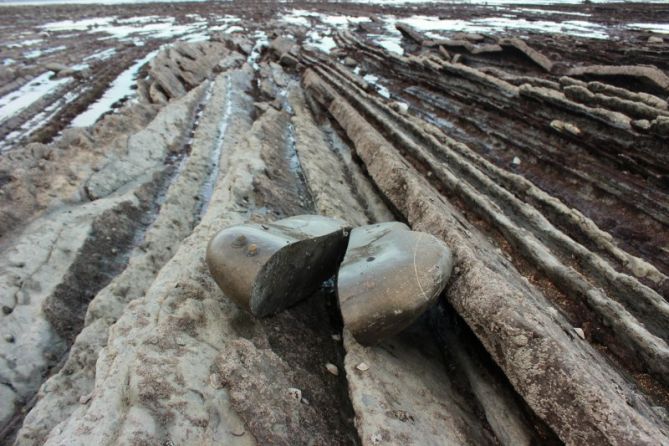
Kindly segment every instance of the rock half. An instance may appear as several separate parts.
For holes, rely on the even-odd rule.
[[[343,220],[313,215],[306,215],[288,218],[269,224],[247,224],[230,227],[219,232],[208,245],[206,259],[213,278],[226,295],[246,310],[259,317],[267,316],[288,307],[313,294],[324,281],[335,274],[345,252],[350,228]]]
[[[352,231],[347,252],[338,274],[338,296],[344,324],[361,344],[373,344],[384,338],[400,332],[418,318],[437,298],[444,288],[450,276],[453,263],[451,252],[445,244],[430,234],[411,231],[402,223],[390,222],[356,228]]]

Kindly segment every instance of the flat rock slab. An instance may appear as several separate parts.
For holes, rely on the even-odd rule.
[[[450,276],[453,263],[451,252],[445,244],[430,234],[411,231],[406,225],[396,222],[388,222],[356,228],[352,231],[347,252],[338,274],[338,296],[344,324],[361,344],[373,344],[404,329],[419,317],[437,298],[444,288]]]
[[[287,218],[273,223],[263,224],[247,224],[230,227],[219,232],[208,245],[206,259],[213,278],[226,295],[240,306],[258,317],[268,316],[294,304],[314,293],[323,281],[334,275],[344,255],[350,227],[341,220],[320,216],[306,215]]]

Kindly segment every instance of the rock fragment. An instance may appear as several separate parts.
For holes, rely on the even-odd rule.
[[[555,119],[557,120],[550,121],[550,126],[557,131],[562,133],[566,132],[576,136],[580,135],[581,131],[577,126],[571,123]]]
[[[669,117],[660,116],[653,120],[650,124],[650,130],[654,132],[660,136],[665,138],[669,137]]]
[[[349,56],[345,58],[343,63],[347,66],[350,67],[354,67],[358,65],[357,61],[353,58]]]
[[[360,362],[356,367],[356,369],[363,372],[369,370],[369,366],[364,362]]]
[[[669,108],[667,101],[657,96],[642,92],[636,92],[600,82],[594,81],[585,84],[584,82],[578,85],[585,86],[591,91],[595,93],[602,93],[611,96],[615,96],[620,98],[644,103],[647,105],[663,110],[668,110]]]
[[[274,52],[279,58],[293,51],[295,47],[296,43],[294,39],[287,37],[278,37],[271,42],[270,46],[270,50]]]
[[[421,45],[425,39],[423,35],[411,26],[401,23],[394,25],[398,31],[405,37],[411,40],[420,45]]]
[[[478,33],[461,32],[457,32],[452,35],[453,39],[457,39],[468,40],[478,42],[484,40],[485,38],[484,36]]]
[[[209,77],[217,65],[230,53],[225,44],[218,42],[179,42],[161,50],[149,65],[149,75],[152,82],[150,87],[151,97],[158,101],[162,100],[161,95],[168,99],[181,97],[200,84]]]
[[[653,66],[631,65],[591,65],[589,66],[574,67],[566,73],[570,76],[614,77],[628,77],[650,85],[660,90],[669,91],[669,77],[661,70]]]
[[[502,39],[499,41],[499,45],[506,48],[514,48],[525,55],[533,62],[547,72],[551,72],[553,68],[553,62],[546,56],[540,52],[532,48],[523,41],[517,38],[511,38],[509,39]]]
[[[409,108],[409,105],[404,102],[396,101],[390,104],[390,106],[396,111],[402,113],[407,113]]]
[[[207,249],[206,260],[213,277],[225,294],[239,305],[256,316],[261,317],[275,313],[311,295],[325,279],[332,276],[343,257],[350,228],[341,220],[326,217],[305,215],[288,218],[264,225],[250,224],[229,227],[218,233],[211,241]]]
[[[410,231],[406,225],[396,222],[388,222],[356,228],[352,231],[347,252],[338,274],[338,292],[340,308],[345,325],[361,344],[373,344],[404,329],[420,316],[436,299],[444,288],[450,276],[453,262],[450,250],[444,243],[429,234]]]
[[[301,390],[297,388],[291,387],[292,388],[288,388],[288,394],[290,398],[291,399],[296,401],[297,402],[301,402],[302,400],[302,392]]]
[[[56,74],[60,73],[62,71],[68,70],[69,68],[68,66],[61,63],[53,62],[44,65],[44,66],[47,70],[52,71]]]
[[[339,372],[338,367],[331,363],[326,363],[325,366],[326,370],[330,373],[335,376],[339,376]]]

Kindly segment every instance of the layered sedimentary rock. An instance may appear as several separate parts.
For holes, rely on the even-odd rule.
[[[164,49],[137,77],[137,98],[109,113],[89,129],[69,129],[55,142],[13,147],[0,157],[2,329],[0,412],[3,438],[21,445],[115,443],[188,444],[443,444],[510,445],[669,444],[667,417],[668,312],[667,193],[667,106],[661,43],[617,27],[622,39],[615,43],[558,34],[533,34],[531,40],[511,31],[473,35],[443,31],[427,40],[416,34],[399,42],[403,55],[375,44],[398,34],[383,15],[336,31],[325,16],[309,15],[286,25],[264,3],[255,22],[244,18],[243,31]],[[443,241],[453,250],[453,271],[444,291],[411,325],[370,347],[360,344],[341,319],[334,281],[328,282],[284,311],[257,319],[234,304],[212,279],[205,260],[206,244],[221,229],[240,224],[263,225],[306,213],[346,220],[353,226],[393,221]],[[119,67],[92,65],[92,77],[106,79],[159,46],[156,42],[118,52]],[[338,46],[327,54],[314,46],[314,29]],[[359,16],[361,6],[338,5],[337,15]],[[35,106],[0,131],[28,121]],[[444,17],[459,9],[434,5]],[[16,69],[27,79],[40,73]],[[626,14],[642,9],[619,4]],[[607,6],[588,11],[599,18]],[[486,17],[487,8],[467,7]],[[7,79],[3,92],[17,88]]]
[[[474,206],[488,223],[499,228],[512,246],[534,261],[565,293],[582,293],[593,312],[608,319],[608,324],[615,324],[615,334],[622,349],[640,355],[648,370],[661,380],[666,373],[657,358],[666,352],[665,334],[661,327],[666,302],[652,289],[665,282],[664,274],[640,259],[624,254],[631,262],[646,266],[631,272],[643,281],[650,274],[658,278],[654,285],[648,286],[613,271],[612,267],[558,231],[550,228],[550,223],[528,205],[514,204],[515,198],[477,172],[478,168],[468,163],[474,161],[499,179],[500,170],[484,162],[463,145],[457,146],[454,141],[442,137],[429,125],[401,116],[346,80],[338,67],[318,64],[311,60],[319,74],[309,73],[305,76],[305,85],[339,122],[356,145],[372,176],[386,193],[399,197],[395,203],[412,222],[411,215],[416,215],[415,224],[422,229],[421,222],[441,234],[452,244],[458,230],[456,209],[447,210],[444,203],[426,192],[432,187],[418,179],[419,172],[428,172],[437,182],[438,190],[450,194],[457,192],[460,197],[456,203],[460,206]],[[589,372],[578,379],[573,375],[561,385],[552,407],[549,388],[542,388],[541,383],[553,380],[544,374],[553,374],[553,366],[541,369],[539,375],[527,375],[527,366],[509,361],[513,350],[534,349],[531,343],[505,343],[500,339],[501,332],[495,329],[495,336],[485,341],[486,320],[502,323],[498,306],[508,298],[501,298],[504,282],[511,284],[510,295],[515,295],[527,285],[510,275],[509,264],[501,269],[495,266],[494,255],[484,255],[482,239],[473,238],[478,254],[471,259],[487,265],[478,280],[475,267],[466,264],[468,254],[456,252],[456,258],[465,262],[459,270],[468,272],[458,277],[449,292],[451,302],[470,324],[522,395],[526,390],[525,399],[565,439],[570,442],[584,435],[602,440],[598,413],[604,412],[623,417],[626,426],[632,423],[641,427],[635,432],[618,431],[613,423],[602,429],[609,441],[663,441],[665,428],[649,402],[644,402],[629,411],[626,393],[634,392],[634,387],[630,387],[616,398],[610,393],[605,397],[597,397],[582,408],[594,412],[592,418],[586,415],[576,429],[574,415],[576,407],[567,410],[561,396],[571,388],[575,393],[574,402],[583,403],[583,392],[608,392],[606,383],[617,373],[611,368],[595,366],[599,378]],[[612,295],[607,296],[594,289],[590,289],[574,269],[561,267],[551,249],[569,249],[572,254],[581,251],[589,263],[589,280],[600,281],[609,273],[610,280],[618,280],[635,290],[636,296],[643,296],[654,309],[642,315],[634,302],[615,297],[618,287],[610,288]],[[533,342],[548,342],[554,346],[543,350],[547,356],[542,361],[555,361],[567,366],[566,358],[572,355],[575,348],[567,338],[560,339],[561,328],[566,322],[545,311],[546,306],[539,306],[535,311],[555,321],[552,330],[545,322],[538,324],[554,334],[539,334],[531,328]],[[487,88],[502,88],[502,97],[513,97],[513,90],[470,70],[461,69],[452,73],[479,82],[483,79]],[[533,227],[543,232],[542,242],[532,241],[527,230],[512,229],[520,217]],[[503,207],[498,203],[485,212],[488,189],[494,201],[505,200]],[[553,233],[556,244],[548,250],[542,247],[548,233]],[[484,312],[486,288],[490,294],[490,308],[497,316]],[[377,124],[384,134],[392,137],[392,143],[372,131]],[[499,210],[512,205],[515,213],[505,217]],[[478,186],[471,190],[465,180],[470,174]],[[437,160],[446,154],[450,168],[438,164]],[[464,241],[473,237],[472,228],[463,233]],[[511,315],[504,323],[510,327],[517,324]],[[398,155],[391,155],[393,145],[399,145]],[[493,280],[495,270],[502,275],[498,281]],[[619,375],[617,379],[620,387],[625,379]],[[592,229],[597,228],[591,223],[580,220]],[[461,155],[463,171],[457,167]],[[482,286],[486,283],[496,283],[490,288]],[[591,355],[598,353],[583,346]],[[527,287],[525,293],[537,293]],[[363,116],[373,124],[368,127]],[[357,48],[365,52],[366,47],[362,45]],[[602,111],[592,115],[596,120]],[[617,121],[606,121],[615,127]],[[601,401],[607,401],[605,405],[597,407]],[[407,67],[411,67],[411,60],[406,60]],[[594,423],[589,426],[584,420],[589,420]],[[448,156],[449,147],[455,152]],[[402,159],[401,154],[406,154],[407,160]],[[460,171],[458,179],[453,175]]]

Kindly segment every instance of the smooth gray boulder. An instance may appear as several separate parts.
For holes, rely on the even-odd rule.
[[[313,215],[306,215],[287,218],[273,223],[236,225],[225,229],[212,238],[207,248],[206,260],[213,278],[226,295],[240,306],[258,317],[268,316],[288,307],[313,294],[324,281],[335,274],[345,252],[350,227],[343,220]]]
[[[361,344],[374,344],[384,338],[394,335],[410,325],[435,301],[446,285],[451,273],[453,261],[450,249],[440,240],[430,234],[411,231],[406,225],[396,222],[388,222],[356,228],[351,233],[348,248],[338,275],[338,295],[341,312],[345,326]]]

